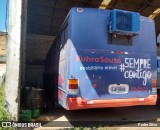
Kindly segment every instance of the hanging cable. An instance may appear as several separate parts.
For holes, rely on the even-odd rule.
[[[9,2],[10,1],[6,0],[6,9],[5,22],[5,27],[6,33],[8,37],[6,38],[8,38],[14,43],[17,45],[21,45],[19,44],[13,40],[13,39],[9,34],[7,27],[7,22],[8,24],[7,20],[8,14],[8,8]]]

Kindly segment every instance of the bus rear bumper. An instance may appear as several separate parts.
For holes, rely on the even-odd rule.
[[[85,109],[94,108],[100,108],[117,107],[129,106],[144,105],[156,105],[157,97],[157,95],[150,95],[149,97],[145,98],[139,98],[123,99],[103,100],[84,100],[80,97],[72,98],[67,98],[67,110]]]

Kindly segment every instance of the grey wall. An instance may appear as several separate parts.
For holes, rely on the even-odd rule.
[[[38,87],[42,87],[43,83],[43,77],[44,65],[43,63],[45,59],[47,53],[50,47],[53,42],[55,37],[54,36],[40,35],[33,34],[29,34],[27,35],[26,52],[26,82],[27,84],[31,84],[36,85],[36,82]]]

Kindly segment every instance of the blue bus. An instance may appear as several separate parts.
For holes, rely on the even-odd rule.
[[[157,90],[160,90],[160,56],[157,56]]]
[[[66,18],[60,30],[49,51],[45,61],[44,84],[48,97],[52,98],[52,103],[56,101],[64,108],[70,110],[96,108],[119,107],[141,105],[155,105],[157,100],[157,90],[156,86],[157,76],[157,65],[156,42],[155,28],[154,21],[146,17],[141,16],[139,13],[121,10],[104,10],[92,8],[72,8]]]
[[[160,95],[159,97],[160,93],[160,56],[157,56],[157,97],[158,95],[157,100],[157,105],[159,109],[160,107]],[[157,51],[158,51],[158,50],[157,49]]]

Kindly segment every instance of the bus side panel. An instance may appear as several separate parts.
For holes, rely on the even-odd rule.
[[[157,58],[157,89],[160,90],[160,57],[158,55]]]
[[[45,97],[47,101],[46,100],[46,105],[49,109],[55,102],[56,101],[57,101],[58,94],[57,79],[58,68],[59,60],[59,51],[56,50],[56,48],[57,42],[54,42],[50,48],[50,49],[47,55],[45,62],[45,71],[43,75],[43,80],[45,91]]]
[[[68,48],[69,44],[67,41],[65,45],[64,43],[64,45],[61,49],[60,53],[59,68],[58,84],[58,98],[59,104],[65,108],[67,107],[66,103],[67,93],[67,83],[68,79],[67,81],[68,69],[68,56],[69,50],[68,52],[69,46]]]

